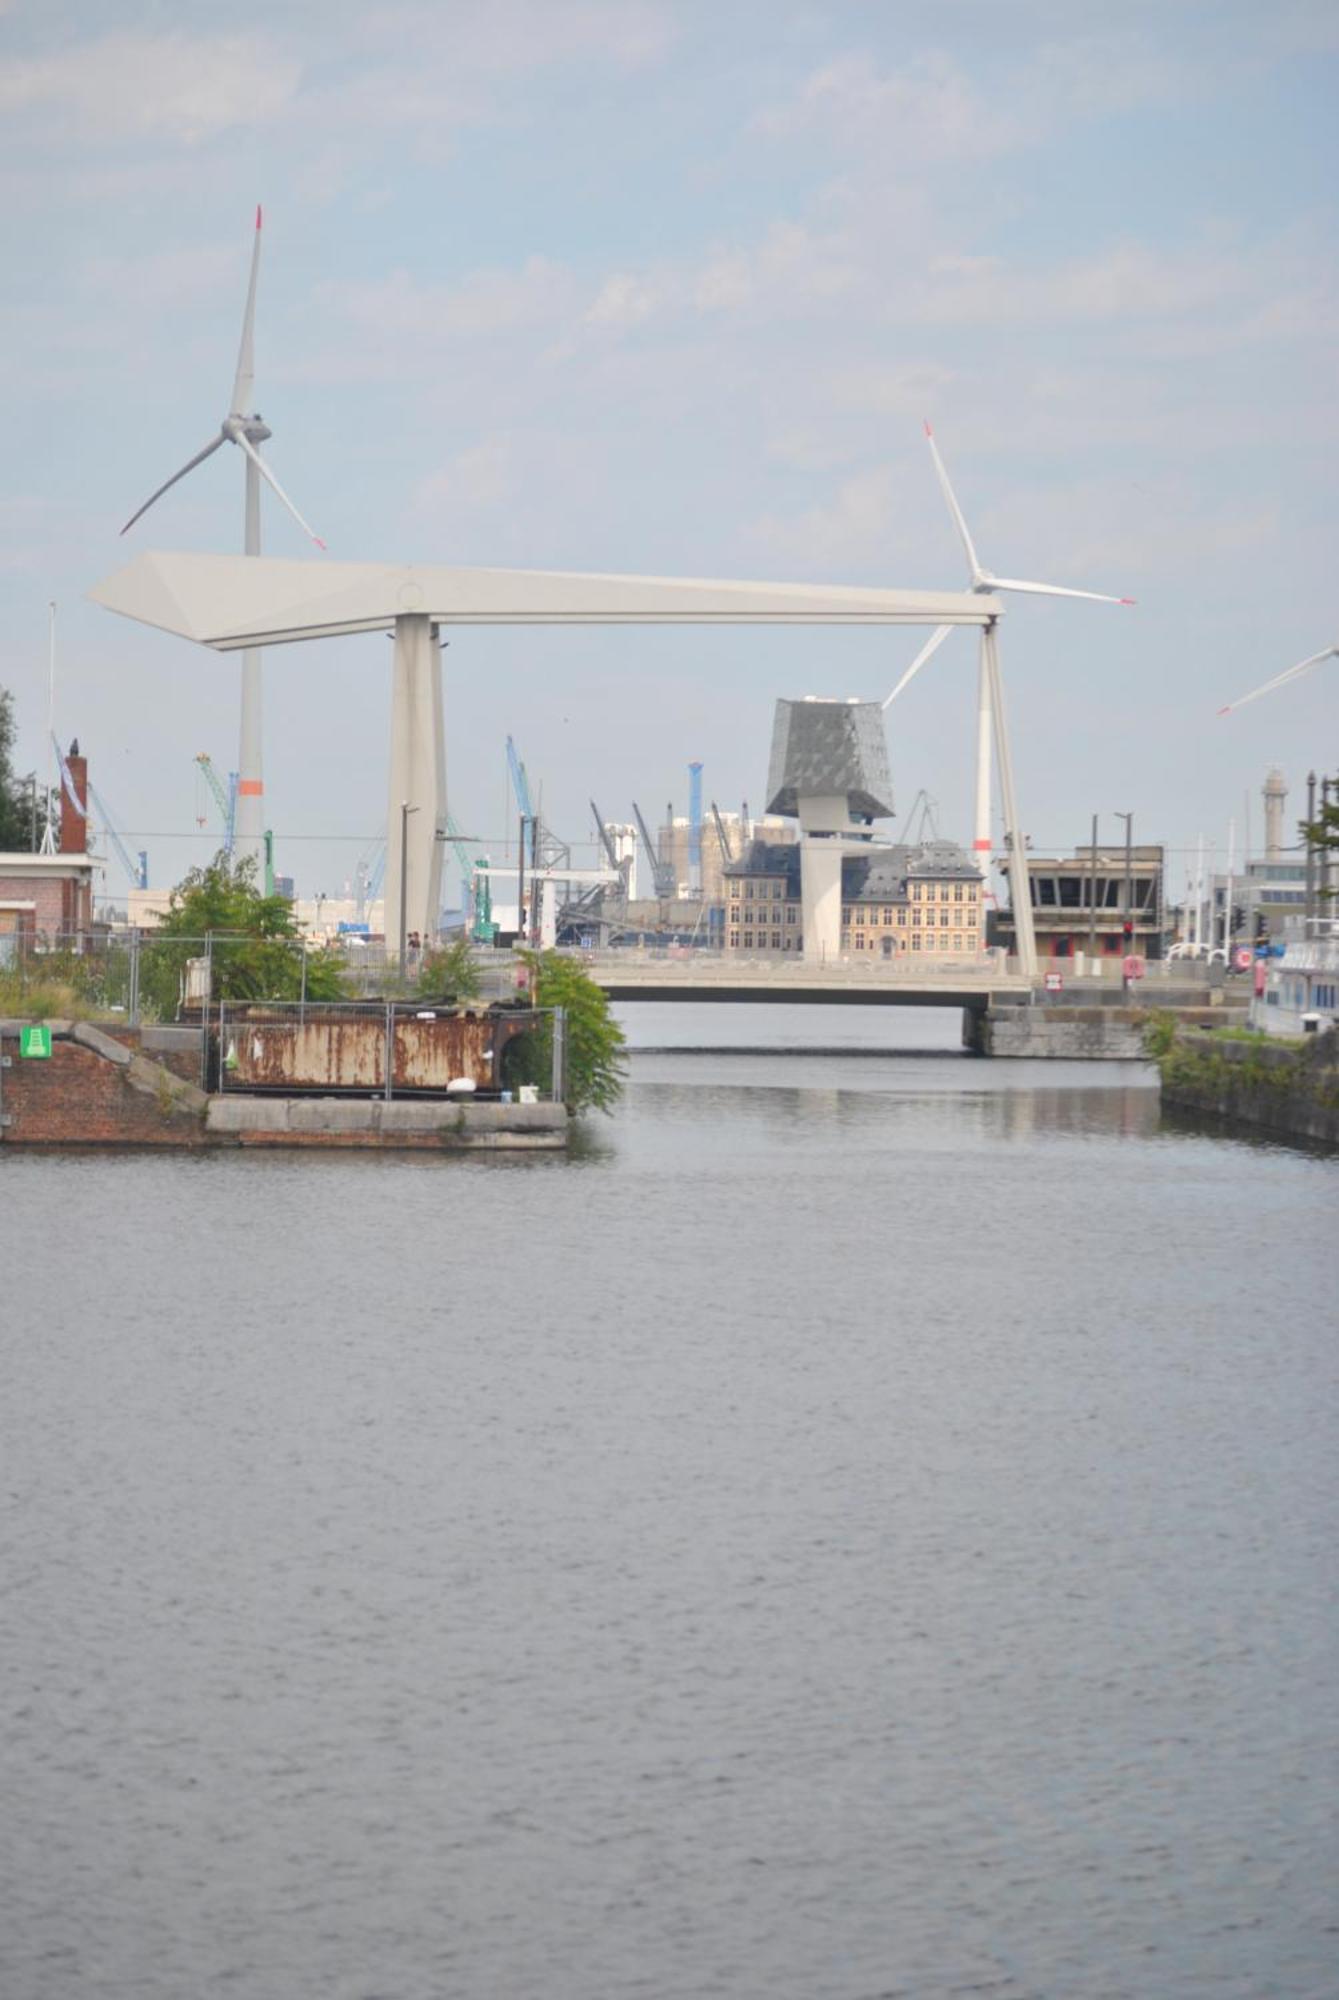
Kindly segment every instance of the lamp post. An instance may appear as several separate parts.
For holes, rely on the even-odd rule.
[[[400,809],[401,814],[399,924],[399,967],[402,978],[405,972],[407,941],[407,845],[408,818],[419,809],[402,800]]]
[[[1125,855],[1122,918],[1123,942],[1128,948],[1123,955],[1122,970],[1123,986],[1128,993],[1130,981],[1124,960],[1134,945],[1134,929],[1132,909],[1132,830],[1133,814],[1116,811],[1115,816],[1125,822]]]
[[[1095,812],[1092,819],[1088,892],[1089,910],[1088,939],[1088,958],[1096,964],[1097,882],[1098,816]]]

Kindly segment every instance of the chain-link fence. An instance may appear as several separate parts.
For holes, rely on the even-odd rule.
[[[110,932],[0,935],[0,1013],[50,1017],[86,1013],[125,1019],[130,1025],[198,1017],[205,1002],[259,1000],[424,999],[509,999],[530,982],[528,972],[519,979],[513,961],[484,952],[465,956],[430,948],[410,950],[403,964],[381,944],[349,938],[327,946],[308,940],[217,932],[189,937],[135,929]]]
[[[336,1002],[248,1003],[219,1001],[210,1009],[206,1023],[206,1082],[222,1093],[382,1097],[438,1097],[528,1102],[564,1099],[567,1025],[563,1008],[491,1007],[485,1002],[447,1010],[425,1007],[416,1001],[344,1001]]]

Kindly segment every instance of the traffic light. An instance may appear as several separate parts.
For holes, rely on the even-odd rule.
[[[1127,943],[1132,942],[1134,935],[1134,923],[1131,918],[1127,918],[1123,921],[1122,930],[1123,936]]]

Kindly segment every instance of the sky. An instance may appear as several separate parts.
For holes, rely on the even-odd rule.
[[[1011,599],[1000,638],[1021,816],[1036,851],[1062,852],[1133,811],[1135,837],[1165,842],[1174,893],[1196,841],[1261,840],[1260,783],[1277,762],[1299,813],[1307,768],[1339,771],[1339,660],[1226,720],[1217,708],[1339,637],[1335,552],[1338,11],[1326,0],[834,0],[402,0],[230,0],[0,0],[0,155],[7,450],[0,502],[0,680],[18,702],[20,770],[45,765],[49,602],[56,601],[56,726],[80,744],[125,841],[165,885],[216,845],[194,758],[236,766],[238,662],[120,620],[86,601],[85,592],[142,547],[231,550],[242,544],[242,457],[220,450],[121,540],[125,518],[218,429],[230,398],[257,201],[266,209],[257,326],[257,393],[276,473],[335,556],[957,589],[966,573],[921,432],[930,418],[984,563],[996,572],[1136,597],[1135,608]],[[689,760],[703,761],[705,798],[762,808],[774,699],[812,693],[883,700],[918,647],[914,631],[458,631],[445,654],[448,780],[455,820],[499,859],[511,830],[504,739],[513,734],[553,829],[584,853],[594,797],[606,819],[686,810]],[[390,646],[376,635],[266,654],[266,789],[279,862],[304,894],[340,895],[385,828]],[[898,812],[928,791],[943,835],[969,841],[976,673],[973,636],[956,633],[886,714]],[[277,506],[266,505],[266,549],[321,560]]]

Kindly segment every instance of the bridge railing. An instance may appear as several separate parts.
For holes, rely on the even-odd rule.
[[[824,960],[685,949],[633,947],[604,952],[584,951],[573,954],[597,980],[648,978],[663,983],[740,985],[746,983],[849,986],[853,983],[962,986],[995,985],[1018,974],[1001,951],[950,955],[922,954],[889,958],[852,954]]]

